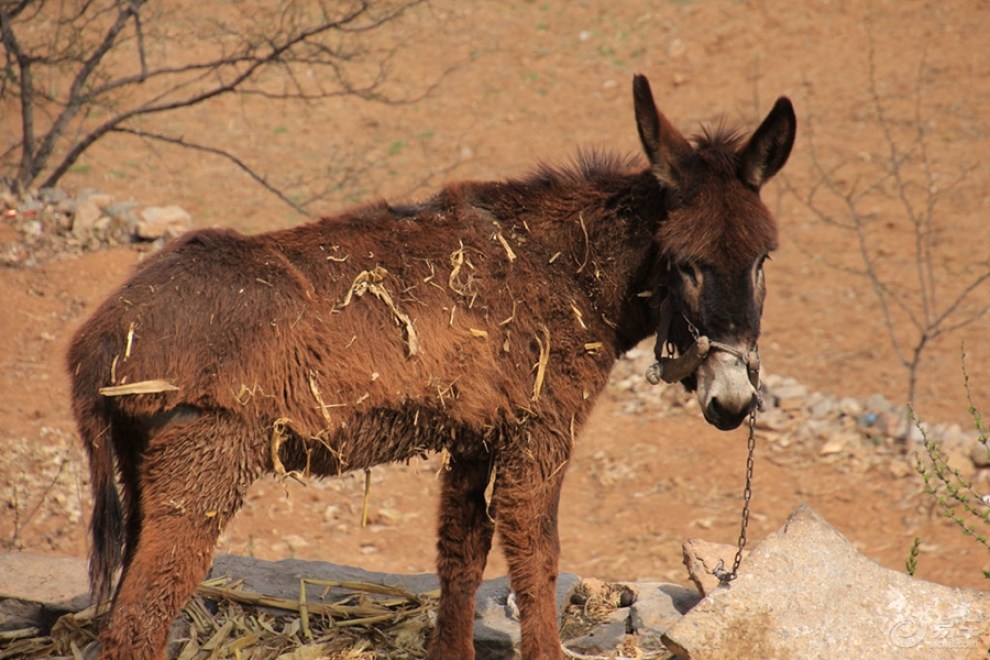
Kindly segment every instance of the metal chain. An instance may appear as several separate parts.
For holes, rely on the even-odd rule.
[[[749,414],[748,454],[747,456],[745,485],[743,493],[743,504],[740,534],[738,538],[737,549],[731,571],[724,571],[724,562],[720,560],[711,573],[716,577],[721,585],[727,585],[736,579],[739,567],[741,563],[743,550],[747,542],[747,530],[750,514],[750,503],[752,495],[752,486],[754,466],[754,457],[756,440],[755,435],[755,426],[757,411],[756,406]]]

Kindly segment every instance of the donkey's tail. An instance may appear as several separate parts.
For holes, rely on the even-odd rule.
[[[123,516],[120,498],[115,479],[115,459],[113,447],[112,424],[105,408],[99,401],[95,401],[93,407],[86,411],[77,410],[77,424],[89,461],[93,506],[90,528],[92,542],[89,565],[89,582],[95,605],[105,603],[110,597],[115,573],[122,563],[122,550],[124,542]]]

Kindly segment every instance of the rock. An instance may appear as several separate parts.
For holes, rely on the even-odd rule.
[[[839,400],[839,410],[842,415],[849,417],[857,418],[863,414],[864,410],[863,406],[858,399],[851,397],[845,397]]]
[[[90,604],[87,579],[87,564],[85,559],[54,557],[27,552],[0,553],[0,631],[12,630],[35,627],[45,634],[61,615],[83,609]]]
[[[113,197],[106,193],[102,193],[92,189],[88,189],[80,193],[76,198],[76,204],[86,203],[91,204],[100,209],[102,209],[113,203]]]
[[[133,201],[126,201],[110,204],[103,208],[105,214],[127,226],[134,227],[140,222],[137,212],[138,204]]]
[[[97,222],[102,215],[101,209],[95,204],[87,200],[75,204],[72,223],[72,230],[75,235],[80,237],[84,236],[94,228]]]
[[[744,562],[738,578],[730,586],[717,588],[669,630],[663,641],[673,652],[692,658],[790,657],[959,658],[976,649],[983,626],[990,613],[990,592],[952,588],[925,582],[880,566],[858,553],[851,544],[821,517],[804,505],[791,514],[784,526],[753,549]]]
[[[865,410],[874,413],[889,412],[894,408],[893,404],[881,394],[876,393],[869,396],[864,403]]]
[[[776,408],[772,408],[763,413],[758,414],[756,420],[756,428],[759,430],[778,432],[784,431],[793,425],[791,418]]]
[[[806,406],[808,393],[807,388],[799,383],[793,383],[789,384],[784,384],[771,390],[771,393],[775,407],[785,411],[790,411],[802,409]]]
[[[972,458],[972,452],[961,445],[955,445],[951,446],[942,446],[941,449],[945,458],[948,467],[961,475],[964,479],[968,479],[972,477],[975,471],[975,467]]]
[[[387,584],[399,587],[414,594],[429,592],[439,588],[436,576],[428,573],[420,574],[398,575],[366,571],[359,568],[337,565],[325,562],[288,559],[275,562],[234,555],[217,555],[207,579],[226,577],[242,580],[245,590],[285,599],[296,600],[300,597],[300,580],[304,578],[344,582],[348,581]],[[313,585],[308,587],[307,597],[319,602],[323,586]],[[325,597],[329,599],[345,596],[347,591],[332,591]]]
[[[47,204],[58,205],[68,200],[68,194],[62,189],[54,187],[46,187],[38,190],[38,196],[41,201]],[[9,193],[8,193],[12,198],[17,199]],[[16,206],[16,200],[12,203]]]
[[[134,229],[135,235],[144,240],[156,240],[163,237],[177,236],[191,227],[191,216],[179,206],[172,205],[163,207],[145,207],[139,214],[139,219]]]
[[[837,400],[834,396],[820,393],[814,393],[808,397],[808,407],[812,416],[819,419],[823,419],[831,417],[839,410]]]
[[[517,657],[521,639],[519,630],[518,613],[509,603],[510,589],[507,576],[483,582],[476,596],[476,604],[474,632],[474,641],[478,660],[507,660]],[[568,573],[558,575],[556,600],[559,626],[560,618],[580,580],[578,576]]]
[[[625,585],[637,593],[637,597],[630,607],[628,631],[637,635],[637,647],[644,651],[655,652],[663,649],[662,636],[679,620],[702,599],[702,595],[696,591],[679,585],[657,582],[639,582]]]
[[[844,451],[847,444],[847,439],[840,435],[839,436],[831,438],[822,445],[819,450],[819,455],[824,456],[840,453]]]
[[[905,410],[895,409],[889,411],[879,412],[873,425],[884,437],[895,439],[902,439],[907,437],[911,422]]]
[[[730,570],[737,550],[735,546],[708,542],[700,539],[695,538],[687,540],[682,546],[683,561],[687,569],[691,580],[703,595],[707,595],[715,591],[720,583],[713,573],[721,561],[723,570]],[[743,556],[744,560],[748,552],[744,551]]]
[[[990,450],[985,443],[977,442],[971,446],[969,456],[974,466],[981,468],[990,466]]]

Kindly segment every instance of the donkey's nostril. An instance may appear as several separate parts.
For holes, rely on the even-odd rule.
[[[704,412],[706,420],[720,430],[731,430],[737,428],[743,421],[757,403],[755,395],[747,404],[738,409],[726,407],[717,397],[711,398]]]

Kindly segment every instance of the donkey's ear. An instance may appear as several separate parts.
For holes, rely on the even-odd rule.
[[[633,81],[634,105],[638,131],[646,154],[652,166],[652,170],[661,184],[675,188],[681,183],[679,173],[680,166],[692,153],[692,147],[682,135],[657,109],[649,83],[644,75],[635,75]]]
[[[781,169],[786,162],[792,149],[796,132],[796,116],[790,100],[785,97],[780,97],[769,114],[760,126],[753,134],[741,152],[738,175],[744,183],[758,189]]]

